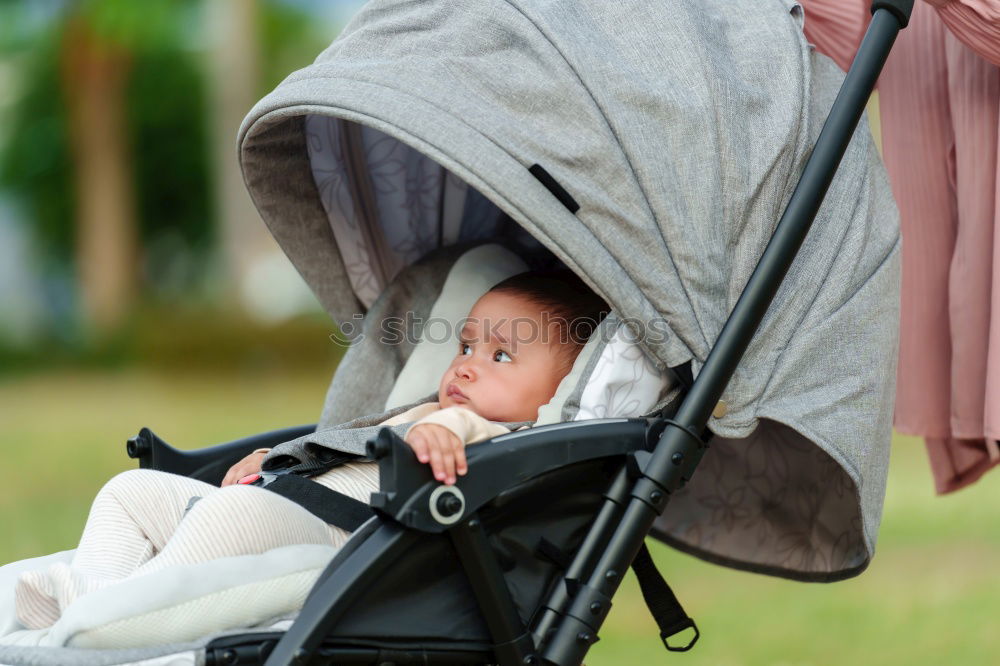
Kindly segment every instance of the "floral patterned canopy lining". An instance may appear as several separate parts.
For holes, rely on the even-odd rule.
[[[435,248],[474,241],[501,238],[519,246],[540,249],[540,245],[479,192],[426,156],[377,130],[323,116],[308,116],[305,120],[307,145],[314,178],[331,225],[349,280],[360,302],[368,309],[402,268],[413,263]],[[348,177],[349,164],[353,174],[364,174],[353,179]]]

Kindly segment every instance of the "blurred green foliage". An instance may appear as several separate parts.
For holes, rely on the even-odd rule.
[[[8,48],[17,48],[17,58],[24,70],[23,90],[11,113],[8,124],[7,140],[0,155],[0,187],[10,192],[33,223],[36,237],[44,247],[45,268],[51,270],[70,261],[73,241],[73,215],[74,205],[67,116],[63,103],[58,65],[59,35],[61,31],[54,26],[37,35],[33,46],[8,42]]]
[[[204,254],[211,229],[211,185],[204,118],[207,114],[204,77],[187,35],[197,19],[197,4],[189,0],[146,0],[140,3],[123,0],[90,0],[64,4],[48,21],[31,29],[22,19],[22,31],[35,32],[29,43],[9,35],[4,51],[16,53],[25,70],[21,97],[14,105],[8,128],[9,138],[0,155],[0,187],[9,191],[25,210],[40,242],[46,270],[55,271],[73,264],[74,202],[68,123],[63,86],[60,75],[60,51],[68,22],[75,17],[85,21],[91,31],[112,43],[129,50],[132,60],[127,96],[128,128],[135,159],[134,180],[138,210],[139,235],[145,245],[166,233],[183,241],[182,251]]]
[[[146,279],[151,287],[161,282],[169,264],[183,267],[187,274],[168,276],[168,282],[178,294],[204,279],[214,233],[213,216],[212,181],[206,118],[207,93],[205,81],[193,54],[175,47],[171,49],[151,50],[136,55],[128,92],[129,117],[133,150],[140,238],[146,254]],[[182,263],[175,262],[178,254],[186,259]]]
[[[0,61],[16,71],[17,89],[5,115],[0,147],[0,191],[10,198],[29,223],[52,312],[50,330],[39,336],[38,352],[50,359],[96,352],[74,345],[72,306],[57,301],[73,298],[75,225],[72,159],[65,99],[60,71],[60,51],[70,20],[85,20],[89,31],[128,51],[127,128],[133,159],[133,178],[141,259],[141,300],[153,305],[138,317],[148,317],[150,311],[168,312],[172,304],[224,292],[210,285],[218,273],[212,262],[216,256],[216,229],[209,115],[211,36],[207,12],[210,0],[66,0],[40,3],[21,0],[0,2]],[[310,63],[335,36],[338,26],[326,25],[297,4],[259,0],[260,96],[266,93],[291,72]],[[105,344],[118,343],[142,326],[141,322]]]
[[[315,17],[294,6],[273,1],[262,3],[262,19],[260,23],[261,71],[259,94],[262,97],[293,72],[310,64],[333,40],[341,26],[325,25],[317,22]]]
[[[135,51],[169,49],[175,49],[192,18],[192,10],[197,10],[197,2],[193,0],[145,0],[138,2],[131,0],[78,0],[64,5],[67,13],[82,16],[93,32],[104,40]]]

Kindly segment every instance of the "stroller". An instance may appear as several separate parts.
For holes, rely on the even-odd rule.
[[[292,75],[250,112],[240,132],[240,158],[247,186],[269,229],[330,314],[354,340],[331,384],[320,422],[190,453],[176,451],[145,430],[128,444],[141,465],[215,481],[248,450],[291,440],[307,448],[361,453],[379,462],[381,484],[350,540],[338,552],[303,552],[262,555],[304,591],[302,611],[252,626],[140,647],[134,632],[193,606],[132,609],[98,627],[84,626],[85,612],[35,647],[0,646],[0,664],[269,664],[422,663],[579,664],[595,641],[626,567],[637,565],[664,639],[695,627],[651,573],[641,550],[646,535],[718,564],[805,581],[833,581],[860,574],[873,556],[885,485],[894,380],[898,243],[895,208],[868,132],[854,130],[896,33],[906,22],[912,1],[881,2],[848,78],[804,43],[801,10],[792,0],[671,2],[384,2],[369,3],[314,65]],[[469,474],[450,487],[436,483],[391,429],[372,425],[432,391],[443,350],[429,323],[463,316],[477,292],[526,266],[569,266],[613,308],[533,427],[469,449]],[[385,345],[383,322],[410,312],[418,317],[417,334]]]

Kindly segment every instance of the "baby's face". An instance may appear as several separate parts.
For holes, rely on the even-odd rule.
[[[511,422],[536,420],[539,407],[550,400],[565,373],[564,362],[557,328],[553,327],[545,335],[541,307],[517,295],[491,292],[479,299],[470,312],[466,325],[461,332],[456,356],[441,380],[438,397],[441,407],[462,406],[491,421]]]

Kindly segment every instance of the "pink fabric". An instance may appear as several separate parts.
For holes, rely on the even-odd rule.
[[[895,424],[898,431],[924,436],[938,493],[952,492],[973,482],[1000,461],[1000,267],[1000,182],[997,169],[1000,81],[1000,0],[917,0],[909,27],[901,32],[878,83],[885,162],[900,209],[903,242],[900,353]],[[823,52],[847,69],[870,17],[868,0],[800,0],[806,11],[805,35]]]

